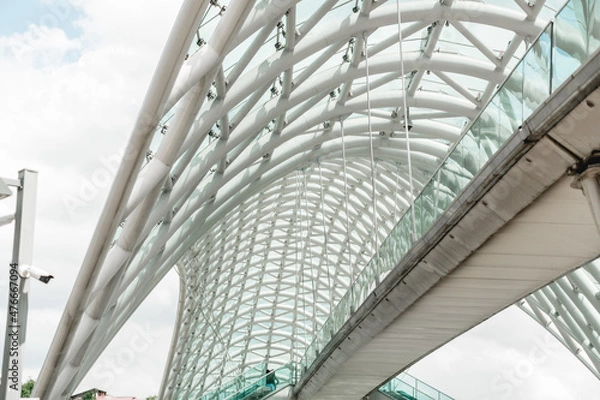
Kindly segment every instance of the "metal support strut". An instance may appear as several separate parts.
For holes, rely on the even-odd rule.
[[[23,363],[23,354],[26,343],[26,330],[28,311],[28,301],[30,281],[30,270],[33,259],[33,247],[36,203],[37,193],[37,172],[26,170],[20,170],[19,175],[16,206],[13,248],[13,256],[9,272],[9,285],[5,339],[1,373],[0,400],[19,400],[21,396],[21,388],[24,368]],[[51,279],[51,275],[46,281]]]
[[[594,150],[591,154],[579,162],[568,170],[567,174],[574,176],[574,180],[571,184],[571,187],[582,190],[587,200],[598,230],[600,233],[600,183],[599,179],[600,175],[600,150]]]

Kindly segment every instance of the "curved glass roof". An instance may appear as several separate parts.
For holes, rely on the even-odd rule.
[[[69,303],[80,301],[86,308],[69,310],[60,325],[72,335],[57,336],[48,360],[63,364],[54,377],[41,377],[41,386],[48,385],[58,395],[74,388],[130,315],[169,270],[175,266],[181,277],[179,318],[161,398],[189,399],[207,392],[261,362],[275,367],[300,358],[358,273],[367,263],[462,134],[463,129],[479,113],[564,0],[510,1],[426,0],[413,1],[305,0],[185,1],[151,85],[122,166],[76,285],[82,289]]]

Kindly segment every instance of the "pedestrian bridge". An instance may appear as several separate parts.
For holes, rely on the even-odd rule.
[[[600,72],[598,22],[600,10],[595,1],[431,1],[185,1],[152,81],[123,160],[33,394],[44,399],[67,399],[131,314],[172,267],[180,274],[180,299],[174,337],[162,385],[160,399],[192,399],[230,388],[229,383],[261,364],[282,368],[292,362],[290,394],[300,399],[363,398],[422,357],[497,312],[600,254],[600,242],[593,212],[598,194],[593,150],[600,148],[597,134]],[[559,322],[573,352],[585,345],[591,367],[597,354],[581,327],[594,312],[578,312],[579,293],[570,302],[530,302],[528,309],[542,322],[547,314]],[[578,317],[570,324],[555,315],[562,306]]]

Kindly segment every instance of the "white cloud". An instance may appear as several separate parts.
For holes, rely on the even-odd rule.
[[[413,366],[409,372],[456,399],[465,400],[527,400],[531,399],[566,400],[575,400],[593,398],[591,394],[600,392],[600,382],[560,343],[533,320],[515,307],[511,307],[459,337]]]
[[[116,395],[131,395],[140,398],[158,394],[162,376],[169,350],[176,311],[178,281],[178,277],[175,271],[171,271],[125,325],[81,383],[78,392],[91,387],[97,387]]]
[[[39,171],[39,179],[34,261],[57,277],[48,285],[32,282],[29,319],[28,344],[25,350],[25,376],[37,376],[87,248],[113,177],[119,155],[127,140],[147,87],[180,5],[180,1],[159,0],[122,2],[117,0],[87,1],[45,0],[46,13],[25,31],[0,37],[0,73],[2,80],[0,107],[3,111],[3,133],[0,137],[0,176],[16,178],[18,169],[27,168]],[[157,393],[169,344],[176,306],[178,281],[168,278],[160,285],[173,285],[174,297],[166,295],[164,287],[148,298],[154,313],[143,307],[119,335],[103,357],[114,357],[136,329],[152,321],[152,327],[159,335],[151,350],[139,356],[140,363],[127,365],[126,372],[118,375],[107,390],[125,394],[149,395]],[[11,260],[12,228],[6,225],[0,229],[0,259]],[[0,216],[14,211],[14,197],[0,202]],[[0,277],[0,288],[6,293],[6,279]],[[6,301],[4,294],[0,299],[0,309],[4,309]],[[85,382],[91,386],[98,386],[90,376]],[[74,25],[77,35],[67,29]],[[151,393],[134,393],[139,390]]]

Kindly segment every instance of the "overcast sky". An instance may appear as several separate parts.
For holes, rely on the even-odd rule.
[[[0,176],[16,178],[18,170],[26,168],[39,171],[39,185],[34,262],[57,277],[48,286],[33,281],[29,317],[28,345],[25,351],[25,376],[37,377],[93,231],[116,167],[115,161],[126,141],[181,0],[0,0],[0,111],[4,115],[0,137]],[[517,309],[513,308],[478,327],[412,368],[411,372],[458,399],[473,400],[520,399],[573,400],[599,398],[600,386],[596,379],[561,346],[546,339],[545,332]],[[172,272],[162,282],[116,338],[79,388],[99,387],[115,395],[133,395],[144,398],[157,393],[168,349],[176,309],[178,280]],[[12,226],[0,227],[0,256],[7,268],[11,258]],[[0,309],[5,310],[8,285],[6,278],[0,278]],[[13,212],[14,197],[0,202],[0,216]],[[532,363],[528,355],[541,348],[549,355],[543,362]],[[3,333],[5,320],[0,318]]]

